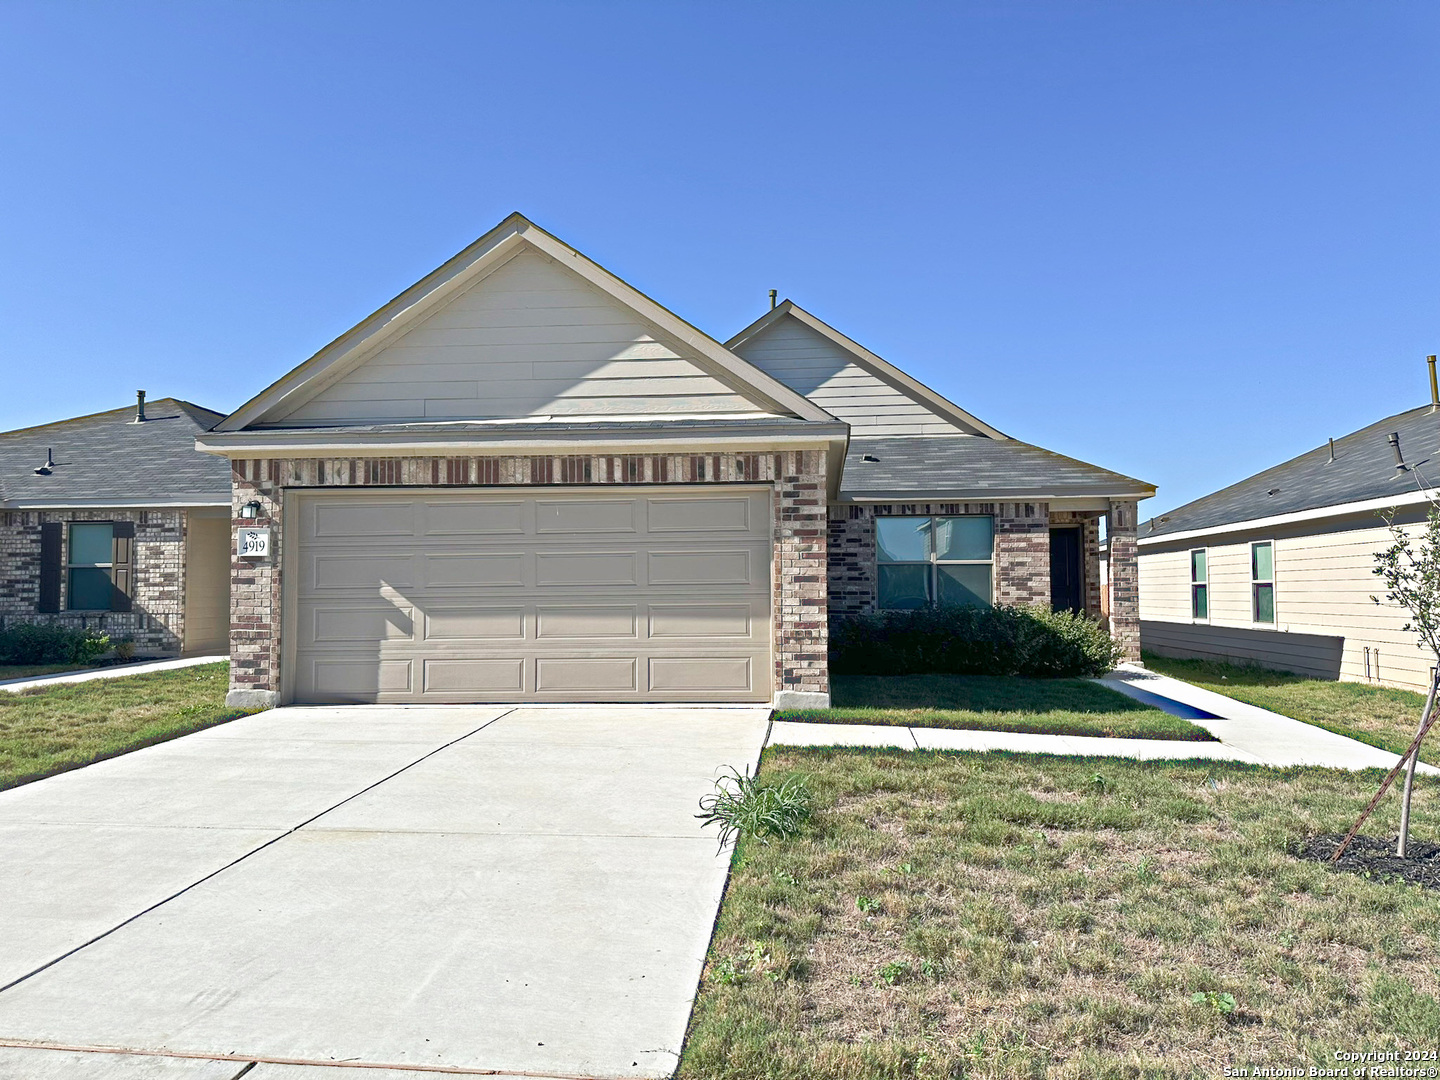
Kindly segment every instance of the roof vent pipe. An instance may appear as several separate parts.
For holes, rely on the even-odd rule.
[[[1329,455],[1327,464],[1335,462],[1335,456],[1334,439],[1332,436],[1329,440]]]
[[[777,307],[777,300],[778,292],[774,289],[770,289],[768,293],[770,304],[770,309],[773,310]],[[1434,359],[1432,356],[1432,376],[1434,371],[1433,363]]]
[[[1429,369],[1430,382],[1432,395],[1432,399],[1431,404],[1432,410],[1440,406],[1440,383],[1437,383],[1437,373],[1436,368],[1437,360],[1437,356],[1432,354],[1427,357],[1427,362]]]
[[[1397,471],[1405,471],[1409,468],[1404,462],[1400,445],[1400,434],[1391,432],[1387,437],[1395,459],[1395,467]]]
[[[134,423],[142,423],[146,421],[145,408],[146,391],[142,390],[137,390],[137,396],[136,415],[135,415]]]

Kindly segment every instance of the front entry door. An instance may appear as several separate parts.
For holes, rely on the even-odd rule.
[[[1074,527],[1050,529],[1050,560],[1051,602],[1053,610],[1083,613],[1084,607],[1081,548],[1081,529]]]

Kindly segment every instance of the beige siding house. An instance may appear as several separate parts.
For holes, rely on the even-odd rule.
[[[828,619],[836,614],[937,604],[1039,603],[1099,613],[1098,528],[1105,517],[1122,547],[1111,610],[1116,633],[1138,657],[1134,546],[1137,501],[1154,494],[1149,484],[1006,437],[787,300],[723,345],[521,216],[514,215],[200,436],[197,447],[228,461],[231,483],[231,702],[699,701],[823,705],[829,701]]]
[[[1440,408],[1431,405],[1393,416],[1142,524],[1138,541],[1142,648],[1161,655],[1221,659],[1325,678],[1427,689],[1434,658],[1418,648],[1416,636],[1403,630],[1408,614],[1383,597],[1374,556],[1392,541],[1385,514],[1415,533],[1436,493],[1427,479],[1435,446],[1440,443]]]

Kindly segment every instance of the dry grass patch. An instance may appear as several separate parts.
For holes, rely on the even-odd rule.
[[[223,662],[161,672],[37,688],[18,692],[0,692],[0,789],[11,787],[231,720],[254,710],[228,709],[224,703],[228,681],[228,663]]]
[[[1440,898],[1433,891],[1363,879],[1294,857],[1306,837],[1346,826],[1373,792],[1378,776],[1207,763],[1149,764],[1040,756],[778,748],[765,752],[766,772],[805,774],[814,795],[814,817],[800,837],[767,846],[741,844],[719,922],[679,1075],[693,1079],[1219,1076],[1222,1066],[1330,1064],[1334,1049],[1440,1047]],[[1440,836],[1440,786],[1427,780],[1416,793],[1416,837]],[[1393,828],[1393,800],[1373,831]]]

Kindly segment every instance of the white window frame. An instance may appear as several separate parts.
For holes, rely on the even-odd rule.
[[[1193,622],[1206,623],[1210,622],[1211,600],[1209,589],[1209,573],[1210,563],[1208,547],[1189,548],[1187,553],[1191,608],[1190,617]],[[1194,557],[1195,553],[1203,553],[1205,560],[1205,575],[1204,580],[1196,580],[1194,573]],[[1204,588],[1206,597],[1205,615],[1201,616],[1196,613],[1196,605],[1195,601],[1197,588]]]
[[[1278,625],[1278,610],[1276,580],[1276,546],[1273,539],[1251,541],[1248,548],[1250,579],[1251,621],[1253,626],[1274,628]],[[1255,578],[1255,548],[1268,544],[1271,554],[1271,575],[1269,579]],[[1271,598],[1272,618],[1268,621],[1261,621],[1258,617],[1258,585],[1269,585]]]

